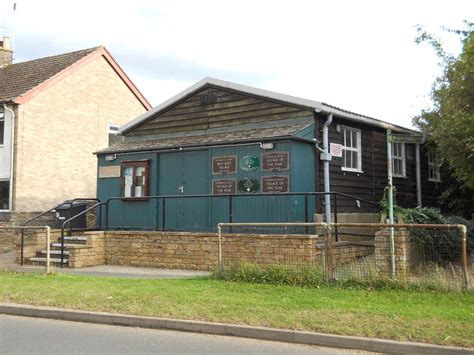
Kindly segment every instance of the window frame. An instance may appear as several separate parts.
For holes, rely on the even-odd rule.
[[[149,159],[145,160],[122,161],[120,165],[121,167],[121,175],[120,177],[121,181],[121,185],[120,198],[127,200],[145,200],[149,198],[150,194],[150,160]],[[145,184],[140,186],[144,186],[144,193],[142,190],[142,196],[134,196],[136,186],[136,168],[140,168],[145,168],[145,175],[144,173],[145,180]],[[127,197],[125,195],[125,176],[124,172],[126,168],[133,168],[132,179],[131,192],[131,196]]]
[[[440,169],[440,165],[441,165],[438,160],[436,152],[431,149],[428,149],[428,181],[433,182],[441,182]],[[431,177],[433,175],[436,177]],[[430,173],[433,171],[433,174]]]
[[[0,147],[3,147],[5,144],[5,140],[6,122],[5,115],[4,111],[0,111],[0,125],[4,127],[2,128],[4,129],[0,130]]]
[[[392,142],[392,155],[391,159],[392,169],[392,176],[395,177],[401,178],[405,178],[407,177],[406,172],[406,152],[405,143],[401,142]],[[401,174],[396,174],[394,168],[395,170],[395,160],[401,161],[401,170],[402,170]],[[394,146],[398,144],[399,144],[401,148],[401,156],[397,156],[393,153],[395,152]]]
[[[362,156],[361,133],[361,129],[359,129],[347,126],[341,126],[342,136],[342,148],[343,154],[342,159],[341,170],[349,172],[363,173],[362,168]],[[358,168],[352,168],[344,166],[345,162],[345,155],[344,151],[357,152]],[[357,148],[350,147],[345,145],[346,139],[346,131],[347,131],[356,132],[357,142]]]

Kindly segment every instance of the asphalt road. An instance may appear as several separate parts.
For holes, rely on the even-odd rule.
[[[240,338],[180,332],[133,328],[33,318],[0,315],[0,351],[1,355],[20,354],[143,354],[249,354],[253,355],[268,354],[276,355],[282,354],[370,354],[366,352],[335,349],[282,343]]]

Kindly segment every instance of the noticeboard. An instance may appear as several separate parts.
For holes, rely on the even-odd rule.
[[[271,152],[267,153],[262,153],[262,171],[282,171],[289,170],[289,152]]]

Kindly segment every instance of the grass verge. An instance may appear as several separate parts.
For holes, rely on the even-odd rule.
[[[474,294],[462,292],[453,293],[424,290],[364,289],[344,289],[324,286],[312,289],[280,285],[228,282],[206,278],[184,279],[127,279],[59,274],[49,276],[0,272],[0,302],[51,306],[82,310],[115,312],[115,313],[188,319],[323,332],[327,333],[374,337],[470,347],[474,347]]]

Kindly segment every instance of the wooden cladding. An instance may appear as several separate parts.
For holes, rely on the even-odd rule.
[[[312,112],[277,102],[211,87],[207,87],[173,106],[137,127],[126,135],[131,136],[152,135],[162,133],[202,130],[242,124],[312,116]]]

